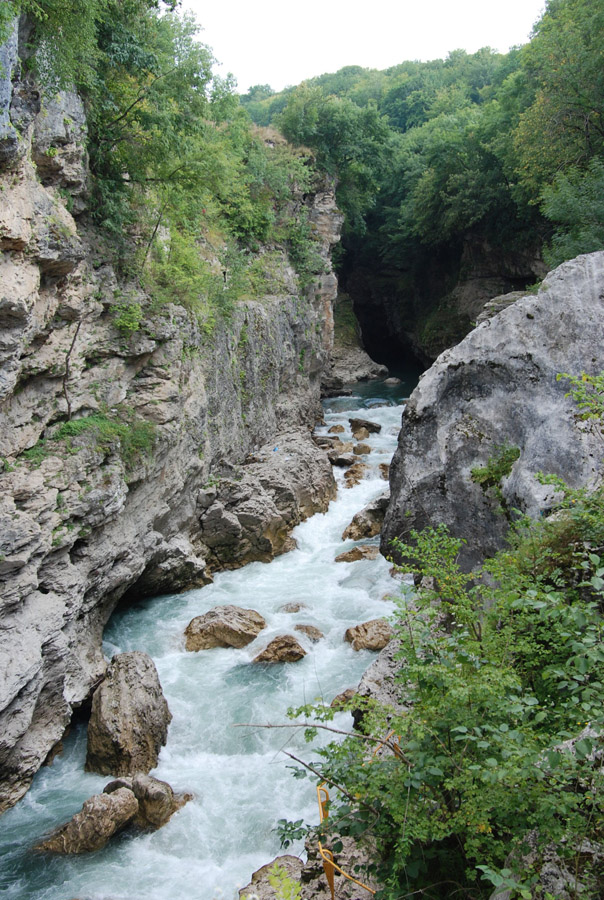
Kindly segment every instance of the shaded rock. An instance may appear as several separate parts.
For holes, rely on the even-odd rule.
[[[367,443],[359,442],[353,449],[353,454],[358,456],[359,455],[367,455],[372,452],[372,448]]]
[[[276,866],[284,871],[288,877],[298,884],[303,866],[302,860],[297,857],[289,855],[282,855],[254,872],[250,883],[239,891],[239,900],[251,900],[252,896],[258,900],[277,900],[283,895],[270,885],[269,876]]]
[[[391,478],[392,497],[381,535],[384,549],[393,538],[432,525],[445,524],[455,537],[464,538],[459,560],[466,571],[504,546],[509,524],[496,498],[472,479],[472,469],[486,466],[500,447],[519,448],[520,456],[500,483],[501,497],[510,517],[513,509],[536,519],[555,503],[555,487],[538,482],[537,473],[556,473],[573,488],[594,486],[604,475],[600,436],[585,423],[577,422],[576,407],[568,394],[568,382],[556,380],[559,372],[597,374],[602,368],[602,347],[604,343],[604,252],[600,251],[565,263],[546,276],[537,294],[526,294],[474,329],[458,346],[444,352],[422,378],[406,406]]]
[[[8,38],[0,48],[0,166],[4,166],[10,163],[19,156],[19,135],[11,121],[10,108],[13,89],[13,70],[18,62],[18,16],[9,28]]]
[[[110,794],[121,788],[125,788],[132,790],[133,776],[122,776],[107,783],[103,789],[103,793]]]
[[[337,451],[328,451],[328,457],[332,465],[341,468],[345,468],[351,466],[355,463],[355,458],[354,454],[349,452],[341,453]]]
[[[350,488],[359,483],[363,478],[368,468],[367,464],[363,462],[358,462],[350,466],[344,476],[346,487]]]
[[[289,602],[279,607],[279,611],[290,613],[296,613],[304,609],[308,608],[306,605],[300,602]]]
[[[352,688],[349,688],[335,696],[330,704],[331,708],[337,709],[344,706],[352,700],[356,695],[356,690]]]
[[[206,508],[200,510],[201,539],[211,552],[208,569],[236,568],[250,561],[270,561],[276,556],[296,547],[291,535],[292,528],[316,512],[324,512],[337,492],[331,465],[324,452],[316,446],[309,434],[293,431],[278,435],[278,442],[263,446],[253,454],[251,461],[242,466],[238,477],[225,477],[220,481],[220,496]],[[339,443],[337,436],[328,439]]]
[[[356,626],[348,628],[345,633],[345,640],[352,644],[354,650],[358,650],[367,649],[377,651],[383,650],[391,640],[393,636],[393,630],[391,625],[384,619],[374,619]]]
[[[390,476],[390,464],[384,463],[380,463],[378,467],[381,476],[384,480],[388,481]]]
[[[230,647],[241,648],[252,642],[266,625],[265,619],[256,611],[249,609],[245,609],[230,605],[216,607],[204,614],[196,617],[190,622],[185,631],[185,646],[187,651],[197,651],[217,647]]]
[[[354,516],[351,522],[342,534],[342,540],[359,540],[365,538],[370,538],[379,534],[380,532],[389,500],[388,494],[384,494],[368,504],[359,512]]]
[[[362,545],[351,549],[340,554],[335,558],[335,562],[353,562],[364,559],[372,560],[377,558],[379,554],[379,547],[375,545]]]
[[[396,377],[389,377],[384,380],[384,384],[388,386],[396,386],[402,384],[401,379],[400,379]]]
[[[37,850],[63,854],[75,854],[92,852],[103,848],[111,837],[134,819],[138,810],[138,802],[133,792],[123,786],[110,794],[96,795],[85,801],[80,812],[48,838],[36,846]]]
[[[297,624],[293,629],[304,634],[314,643],[318,642],[318,641],[324,637],[324,634],[316,627],[312,625],[306,624]]]
[[[328,433],[331,434],[340,434],[345,432],[345,428],[342,424],[337,424],[332,426],[328,429]]]
[[[365,671],[358,686],[357,693],[360,698],[367,698],[376,700],[382,706],[390,707],[396,712],[402,712],[405,708],[402,687],[397,678],[400,674],[403,663],[398,657],[400,650],[400,643],[395,639],[389,642]],[[361,727],[363,715],[362,711],[353,712],[355,727]]]
[[[254,663],[267,663],[294,662],[303,658],[307,653],[292,635],[279,635],[270,642],[252,661]]]
[[[172,717],[163,694],[155,666],[151,658],[145,653],[135,651],[115,656],[109,666],[104,680],[93,695],[91,716],[88,727],[88,741],[86,769],[104,774],[125,775],[148,771],[156,766],[160,749],[166,743],[168,726]]]
[[[369,433],[380,433],[382,426],[379,424],[363,418],[350,418],[349,421],[353,434],[360,429],[364,429]]]
[[[181,808],[191,799],[192,795],[188,794],[176,795],[168,783],[142,773],[137,773],[134,777],[132,783],[132,790],[138,802],[138,811],[134,821],[139,827],[147,829],[157,829],[165,825],[172,815]]]

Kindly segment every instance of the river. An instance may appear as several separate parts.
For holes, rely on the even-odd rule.
[[[275,826],[279,818],[317,822],[316,796],[310,780],[293,778],[282,750],[286,746],[307,759],[311,752],[299,729],[234,728],[234,724],[286,722],[287,708],[315,700],[328,704],[339,691],[355,686],[375,655],[368,651],[355,652],[343,639],[346,627],[392,613],[392,602],[383,598],[395,588],[385,558],[334,564],[335,556],[355,544],[340,537],[355,513],[387,487],[377,467],[391,459],[400,425],[401,403],[412,384],[390,387],[374,382],[355,387],[353,396],[325,400],[326,426],[341,424],[348,428],[348,417],[359,415],[382,425],[381,433],[370,435],[369,473],[358,486],[345,488],[342,470],[336,470],[338,495],[325,514],[316,515],[294,529],[297,548],[268,564],[252,563],[236,571],[217,574],[213,584],[181,594],[151,598],[114,615],[105,633],[105,655],[137,649],[153,656],[173,718],[155,775],[195,797],[156,833],[118,835],[103,851],[74,858],[33,854],[31,847],[44,833],[70,818],[90,795],[100,792],[109,779],[83,771],[87,732],[84,723],[73,727],[62,754],[38,773],[28,794],[0,819],[0,897],[10,900],[208,900],[233,900],[254,871],[280,852]],[[267,620],[267,627],[248,648],[184,652],[183,631],[193,617],[223,603],[257,609]],[[295,624],[313,624],[325,637],[314,645],[296,631],[308,654],[298,663],[269,666],[250,666],[251,659],[278,633],[291,633]],[[296,600],[305,607],[293,615],[282,610],[283,605]],[[335,720],[339,727],[350,727],[350,717],[342,712]]]

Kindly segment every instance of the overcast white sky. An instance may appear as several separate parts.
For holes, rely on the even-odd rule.
[[[202,38],[222,65],[216,70],[222,75],[232,72],[237,79],[239,92],[245,93],[251,85],[268,83],[276,90],[326,72],[333,72],[346,65],[383,69],[409,59],[427,60],[446,56],[449,51],[460,48],[473,52],[486,45],[505,53],[511,46],[527,42],[533,25],[543,11],[546,0],[391,0],[296,0],[184,0],[184,9],[192,9],[203,28]]]

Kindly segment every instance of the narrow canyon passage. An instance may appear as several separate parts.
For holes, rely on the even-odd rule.
[[[343,480],[344,470],[337,470],[338,495],[326,514],[316,515],[294,530],[297,548],[268,564],[254,563],[236,571],[220,573],[211,585],[182,594],[153,598],[114,616],[105,634],[105,656],[134,649],[148,652],[154,659],[173,718],[155,775],[180,791],[192,792],[195,798],[155,834],[121,835],[104,850],[87,856],[55,858],[33,854],[30,847],[47,831],[72,816],[88,796],[100,792],[109,779],[83,772],[86,743],[85,725],[76,726],[52,766],[40,770],[26,798],[2,817],[0,896],[12,900],[72,900],[138,900],[144,898],[186,900],[232,900],[254,871],[280,852],[275,826],[280,818],[317,820],[315,791],[309,780],[292,778],[282,747],[308,759],[312,754],[299,729],[233,728],[242,723],[284,723],[288,707],[319,700],[329,704],[338,692],[355,686],[375,655],[367,651],[356,652],[343,638],[347,627],[392,613],[392,602],[383,598],[397,588],[384,558],[337,564],[334,557],[355,544],[340,537],[356,512],[386,489],[378,464],[390,462],[400,425],[402,399],[412,385],[391,387],[375,382],[360,386],[353,396],[325,400],[326,422],[320,433],[337,423],[345,426],[344,441],[350,436],[349,417],[360,415],[381,425],[381,432],[366,439],[373,452],[362,458],[370,467],[360,484],[348,489]],[[253,608],[265,617],[268,626],[246,649],[217,649],[190,654],[184,651],[183,632],[190,619],[224,603]],[[250,661],[276,634],[295,633],[308,654],[298,663],[256,667]],[[298,624],[314,625],[325,636],[315,644],[292,629]],[[350,727],[348,713],[336,719],[338,727]],[[301,604],[295,614],[282,609],[289,603]]]

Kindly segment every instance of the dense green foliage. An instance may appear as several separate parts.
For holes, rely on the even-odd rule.
[[[382,72],[350,66],[276,95],[265,86],[254,88],[241,100],[257,121],[276,121],[290,139],[310,146],[341,179],[339,200],[348,217],[346,245],[355,263],[372,267],[395,266],[416,275],[433,259],[454,255],[469,237],[498,247],[499,251],[538,250],[545,244],[547,261],[553,264],[604,245],[601,205],[602,160],[604,149],[604,63],[601,38],[604,28],[604,4],[599,0],[550,0],[529,45],[502,55],[485,48],[472,55],[457,50],[443,60],[405,63]],[[349,190],[350,181],[357,184],[356,193]]]
[[[156,310],[167,302],[176,302],[196,313],[210,330],[218,316],[227,315],[236,300],[262,291],[274,267],[274,257],[266,273],[259,247],[290,254],[304,287],[324,268],[304,214],[304,199],[317,177],[309,152],[294,152],[278,134],[258,130],[241,107],[231,84],[212,75],[212,52],[198,40],[199,29],[192,18],[154,0],[14,0],[9,9],[26,11],[32,24],[30,64],[48,92],[75,84],[86,103],[92,183],[90,214],[103,231],[123,277],[140,282],[150,293]],[[116,326],[126,335],[143,321],[142,310],[120,302],[116,309]],[[4,14],[0,26],[5,28],[10,18]]]
[[[471,575],[461,572],[456,560],[462,543],[441,526],[411,533],[411,544],[394,541],[402,572],[414,572],[419,588],[401,590],[395,618],[403,709],[393,709],[372,701],[351,700],[350,706],[361,711],[361,733],[317,751],[322,759],[313,766],[331,785],[341,789],[332,800],[328,831],[337,848],[338,836],[372,837],[376,873],[384,888],[377,897],[398,900],[418,894],[433,898],[489,898],[494,886],[509,889],[512,897],[554,899],[538,886],[546,848],[553,846],[571,881],[567,896],[591,898],[602,896],[604,873],[600,860],[582,843],[604,841],[603,771],[604,737],[604,490],[571,490],[558,478],[543,478],[557,488],[558,507],[547,519],[517,521],[509,536],[509,546]],[[602,433],[604,417],[604,373],[598,376],[567,376],[581,418]],[[516,457],[515,448],[501,448],[490,466],[476,472],[476,478],[491,486],[506,474]],[[334,718],[333,709],[320,706],[290,711],[293,716],[312,714],[321,722]]]

